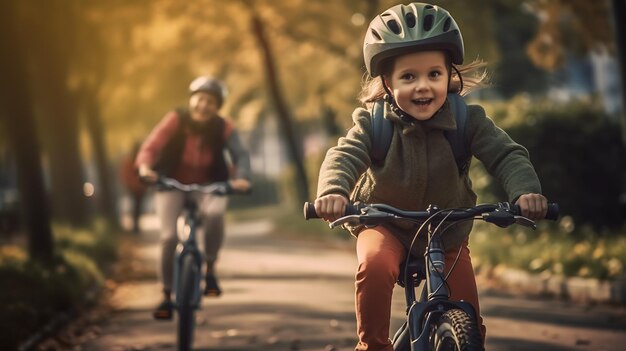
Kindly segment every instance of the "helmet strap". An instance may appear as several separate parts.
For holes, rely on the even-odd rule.
[[[462,75],[461,74],[457,67],[455,65],[451,64],[452,69],[454,69],[457,74],[458,77],[460,82],[460,87],[458,91],[459,95],[463,90],[464,84]],[[451,78],[451,73],[450,75],[448,85],[449,86]]]
[[[402,121],[407,123],[411,123],[415,122],[415,119],[405,112],[398,106],[392,93],[385,81],[383,75],[380,76],[382,85],[386,93],[384,96],[384,100],[390,105],[392,111],[398,115]]]

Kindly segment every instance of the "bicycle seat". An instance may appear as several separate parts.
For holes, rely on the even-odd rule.
[[[406,284],[405,283],[405,278],[407,275],[405,269],[408,269],[409,276],[413,276],[413,283],[416,285],[420,283],[426,277],[424,265],[424,261],[414,257],[410,257],[409,266],[406,265],[406,260],[400,264],[400,273],[397,282],[398,285],[404,288]]]

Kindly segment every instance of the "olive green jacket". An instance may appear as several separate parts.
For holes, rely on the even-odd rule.
[[[432,204],[441,208],[468,207],[476,204],[476,195],[473,191],[471,181],[467,175],[460,175],[449,143],[443,131],[456,129],[456,122],[446,101],[442,111],[426,121],[416,121],[410,124],[404,122],[386,106],[386,115],[394,124],[393,134],[387,156],[382,164],[372,164],[370,153],[372,146],[372,130],[370,111],[357,107],[352,116],[354,124],[345,137],[339,138],[338,145],[329,149],[320,170],[317,197],[329,194],[341,194],[354,200],[366,203],[385,203],[405,210],[422,211]],[[490,174],[499,180],[508,195],[510,201],[515,201],[521,194],[541,192],[540,184],[525,148],[515,142],[486,115],[484,109],[477,105],[468,105],[468,117],[465,136],[469,143],[472,155],[482,162]],[[465,221],[449,229],[443,236],[445,249],[451,249],[460,246],[467,238],[472,226],[472,221]],[[385,226],[408,248],[419,225],[399,221]],[[422,255],[426,246],[426,235],[420,235],[412,249],[413,254]],[[355,237],[362,230],[362,226],[346,227]]]

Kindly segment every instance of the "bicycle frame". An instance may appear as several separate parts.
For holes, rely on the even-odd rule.
[[[411,256],[406,257],[409,262],[406,266],[410,268],[401,272],[399,284],[404,287],[407,307],[407,319],[405,323],[396,333],[393,339],[394,351],[405,351],[410,344],[410,351],[424,351],[429,350],[430,342],[429,338],[432,327],[442,314],[451,309],[460,309],[467,313],[473,320],[477,320],[473,306],[467,302],[449,300],[448,293],[443,276],[445,272],[445,255],[442,241],[440,236],[433,232],[433,224],[429,224],[428,233],[430,242],[422,264],[418,260],[411,264]],[[425,284],[418,300],[416,296],[415,289],[424,280]],[[428,267],[427,271],[423,267]]]
[[[184,215],[184,226],[181,230],[177,225],[177,232],[179,243],[174,259],[173,288],[175,295],[174,306],[178,313],[178,328],[177,339],[178,349],[182,351],[189,351],[193,343],[195,319],[195,311],[201,307],[201,298],[202,294],[200,290],[202,275],[202,264],[205,258],[198,248],[197,237],[197,231],[200,220],[198,212],[198,205],[192,197],[192,193],[219,195],[225,195],[235,193],[228,182],[217,182],[205,185],[197,184],[184,184],[172,178],[160,176],[156,183],[161,189],[181,191],[184,195],[183,211]],[[187,234],[186,238],[181,238],[181,234]]]
[[[201,272],[203,257],[198,247],[197,238],[197,227],[199,223],[199,219],[197,213],[197,204],[193,201],[189,199],[185,199],[184,207],[185,217],[185,228],[182,230],[189,230],[188,237],[180,243],[180,249],[177,250],[174,262],[174,281],[173,289],[175,293],[179,290],[179,283],[180,271],[183,259],[187,255],[192,255],[198,268],[198,272]],[[197,310],[200,306],[201,295],[200,288],[201,273],[195,277],[194,284],[194,290],[192,302],[192,306]],[[181,303],[179,295],[176,293],[175,307],[178,308]]]

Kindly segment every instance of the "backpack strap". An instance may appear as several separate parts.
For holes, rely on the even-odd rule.
[[[458,168],[459,174],[463,175],[468,173],[472,156],[466,137],[466,128],[468,116],[467,107],[463,97],[455,93],[450,93],[447,95],[451,110],[456,122],[457,129],[445,132],[444,134],[450,145]],[[393,124],[389,119],[385,118],[385,101],[382,99],[374,102],[371,112],[372,126],[372,148],[370,156],[373,164],[379,165],[383,163],[389,149],[393,132]]]
[[[468,116],[467,107],[463,97],[455,93],[449,93],[447,97],[449,102],[452,113],[455,118],[457,129],[445,132],[444,134],[450,145],[460,174],[463,175],[468,173],[472,156],[466,136],[466,129]]]
[[[381,165],[383,161],[386,156],[391,143],[391,140],[393,132],[393,123],[385,117],[385,101],[381,99],[374,102],[371,113],[372,125],[372,148],[370,156],[373,164]]]

